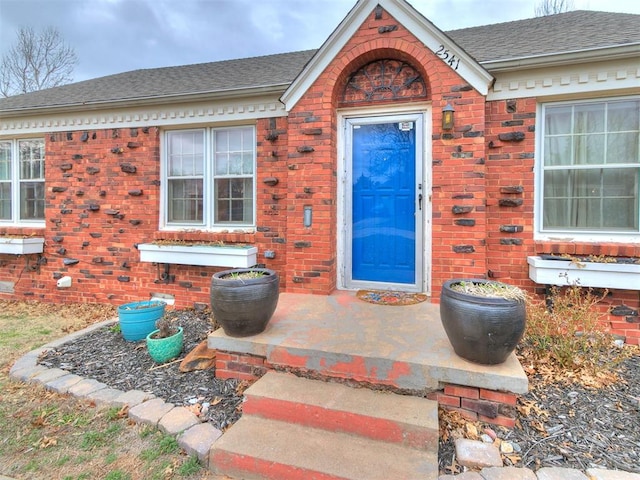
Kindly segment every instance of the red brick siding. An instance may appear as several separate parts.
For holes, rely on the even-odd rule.
[[[600,255],[640,257],[640,246],[608,243],[564,242],[546,242],[534,241],[534,200],[535,128],[536,102],[534,98],[488,102],[486,106],[486,182],[487,228],[487,274],[489,278],[519,286],[531,292],[539,291],[542,286],[534,284],[528,277],[527,256],[545,254]],[[601,302],[600,311],[603,315],[602,320],[613,333],[625,336],[628,343],[637,344],[640,340],[640,317],[618,317],[608,314],[612,307],[626,305],[637,311],[640,307],[640,292],[617,290],[612,292]],[[500,140],[499,135],[521,133],[525,137],[519,141]],[[501,199],[521,201],[519,206],[501,205]],[[505,225],[518,227],[515,233],[500,231]]]
[[[288,278],[294,278],[287,283],[289,291],[328,293],[336,286],[337,165],[336,158],[336,107],[341,100],[346,82],[350,74],[372,61],[387,58],[406,61],[423,74],[433,108],[433,256],[432,272],[434,297],[438,295],[442,283],[453,276],[482,277],[486,274],[485,256],[484,139],[484,98],[468,87],[458,74],[426,48],[400,24],[395,31],[381,34],[377,29],[396,21],[385,12],[379,20],[372,14],[291,111],[289,118],[289,158],[291,165],[289,180],[291,199],[288,232]],[[452,207],[461,202],[454,197],[470,193],[474,197],[467,201],[474,209],[468,216],[476,219],[476,226],[470,229],[455,225]],[[447,138],[440,130],[441,109],[450,101],[456,110],[456,130]],[[312,205],[314,210],[314,226],[309,229],[302,228],[302,212],[304,205]],[[322,135],[311,137],[303,133],[309,127],[322,128]],[[471,245],[470,253],[454,253],[454,247]],[[301,190],[310,185],[317,187],[311,195],[304,195]],[[300,147],[313,146],[314,152],[299,153]],[[373,103],[379,107],[392,102],[386,101]],[[295,246],[305,241],[310,243],[304,247]],[[359,107],[368,106],[358,102]]]
[[[196,303],[209,303],[210,276],[221,268],[175,265],[170,265],[170,274],[175,276],[175,282],[167,283],[159,281],[159,266],[140,262],[136,244],[162,239],[173,240],[200,240],[255,244],[259,249],[259,262],[282,273],[286,261],[286,175],[286,118],[259,120],[256,126],[258,167],[256,185],[258,204],[256,233],[158,232],[160,192],[160,134],[158,128],[111,129],[68,132],[46,135],[46,229],[3,228],[1,233],[45,236],[44,259],[37,268],[33,267],[38,257],[30,255],[28,269],[24,258],[4,254],[0,263],[0,276],[2,280],[15,282],[15,298],[29,298],[49,302],[124,303],[148,298],[153,291],[175,295],[177,308],[192,306]],[[57,289],[55,279],[65,275],[72,276],[72,288]],[[278,139],[272,142],[264,139],[274,128],[280,132]],[[265,185],[264,179],[274,176],[280,180],[276,186]],[[275,260],[266,260],[263,255],[265,250],[276,251]],[[127,173],[122,168],[123,163],[135,167],[135,172]],[[64,265],[64,258],[79,260],[75,265]],[[286,289],[286,279],[282,278],[282,286]],[[131,195],[135,191],[141,191],[140,195]]]

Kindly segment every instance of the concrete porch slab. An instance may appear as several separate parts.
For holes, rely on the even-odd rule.
[[[442,388],[442,384],[453,384],[521,394],[528,390],[528,380],[514,353],[504,363],[493,366],[480,365],[464,360],[455,354],[441,324],[438,305],[426,302],[405,306],[374,305],[358,299],[354,292],[339,291],[329,296],[303,294],[281,293],[277,309],[265,331],[259,335],[243,338],[229,337],[220,329],[210,334],[208,342],[209,348],[264,357],[274,366],[286,366],[313,371],[325,375],[390,386],[405,390],[429,392]]]

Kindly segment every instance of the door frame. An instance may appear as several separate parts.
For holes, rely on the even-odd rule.
[[[338,195],[337,210],[338,227],[337,232],[337,288],[341,290],[357,290],[355,286],[347,288],[347,282],[350,277],[351,260],[350,258],[351,250],[348,244],[351,215],[347,210],[351,206],[348,202],[351,176],[350,153],[347,148],[347,135],[348,120],[387,117],[392,117],[408,115],[420,118],[422,123],[421,131],[416,131],[416,183],[422,183],[422,222],[416,222],[416,272],[421,274],[414,290],[431,294],[431,245],[432,223],[432,171],[431,136],[432,128],[430,103],[414,103],[409,105],[391,106],[382,109],[378,107],[342,110],[337,113],[337,161],[337,191]],[[380,283],[380,288],[385,289],[385,284]]]

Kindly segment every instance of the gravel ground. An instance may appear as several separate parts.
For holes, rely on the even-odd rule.
[[[188,407],[219,429],[224,430],[240,418],[241,413],[242,393],[247,384],[234,380],[222,380],[215,377],[214,370],[198,371],[183,373],[179,371],[179,362],[170,362],[160,365],[156,364],[147,353],[145,342],[126,342],[116,328],[106,327],[90,333],[47,353],[41,357],[40,362],[44,366],[61,368],[84,377],[96,379],[114,388],[125,391],[135,389],[153,393],[167,402]],[[172,324],[184,327],[184,344],[183,351],[178,360],[206,338],[208,333],[214,330],[210,311],[176,310],[165,313],[172,319]]]
[[[471,427],[463,421],[456,425],[465,436],[489,439],[496,436],[514,450],[506,450],[503,456],[506,465],[526,466],[535,470],[546,465],[582,469],[599,467],[640,473],[640,355],[635,352],[619,366],[620,379],[606,387],[596,389],[563,382],[550,382],[530,376],[530,391],[520,399],[518,407],[520,415],[518,425],[512,430],[476,424]],[[241,414],[242,394],[247,385],[244,381],[215,379],[214,370],[180,373],[178,361],[158,366],[150,358],[143,342],[126,342],[117,329],[106,327],[44,354],[39,363],[51,367],[59,367],[85,377],[93,378],[121,390],[139,389],[150,392],[168,402],[188,407],[222,431],[238,420]],[[185,346],[180,358],[208,336],[214,328],[209,311],[182,310],[170,312],[176,324],[185,329]],[[439,456],[441,472],[456,472],[453,443],[454,433],[441,438]]]

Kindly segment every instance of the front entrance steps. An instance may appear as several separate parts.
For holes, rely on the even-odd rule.
[[[358,480],[394,479],[413,480],[435,480],[438,476],[438,426],[437,403],[423,398],[345,386],[341,384],[308,379],[271,371],[246,390],[242,418],[213,445],[209,455],[209,467],[216,473],[240,479],[309,480],[351,479]]]

